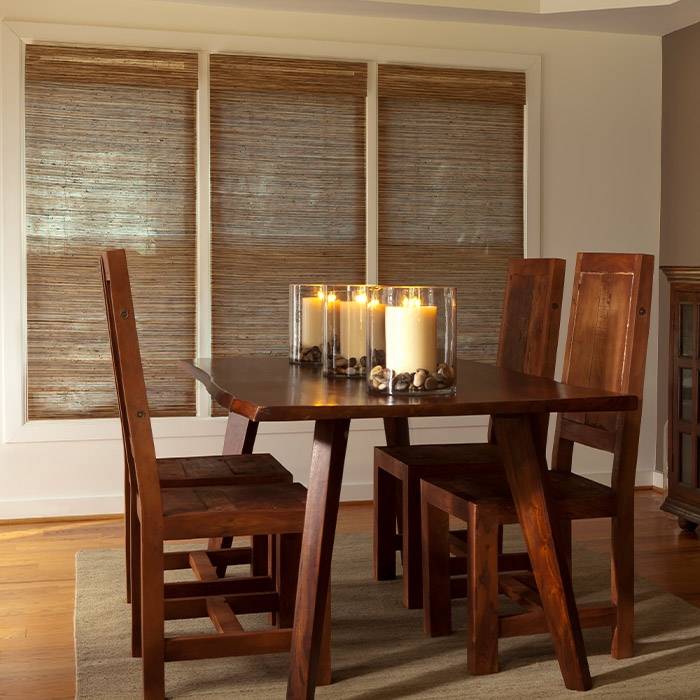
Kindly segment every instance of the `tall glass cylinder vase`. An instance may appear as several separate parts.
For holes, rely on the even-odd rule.
[[[323,285],[305,284],[291,284],[289,294],[289,359],[292,364],[303,364],[322,365],[324,335],[323,320]]]
[[[363,285],[325,285],[323,289],[324,295],[324,321],[325,333],[324,374],[330,377],[349,378],[362,378],[366,375],[367,323],[367,287]]]
[[[373,393],[399,395],[452,393],[456,391],[456,290],[452,287],[394,287],[368,287],[368,355],[370,362],[367,378],[368,390]]]

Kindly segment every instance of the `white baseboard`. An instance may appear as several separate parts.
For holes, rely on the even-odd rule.
[[[651,485],[659,489],[663,489],[664,483],[664,476],[662,472],[655,470],[652,474],[652,483]]]
[[[26,519],[33,518],[54,518],[79,516],[123,514],[124,510],[124,499],[122,494],[115,496],[98,496],[81,498],[47,499],[7,501],[0,501],[0,520]]]

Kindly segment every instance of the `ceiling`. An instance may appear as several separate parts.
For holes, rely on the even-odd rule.
[[[191,4],[227,6],[251,9],[306,12],[342,15],[510,25],[661,36],[690,25],[700,22],[700,0],[178,0]]]

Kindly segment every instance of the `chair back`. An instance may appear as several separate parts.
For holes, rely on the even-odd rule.
[[[509,261],[499,341],[497,363],[500,367],[524,373],[553,378],[555,369],[565,271],[565,261],[561,259],[514,259]]]
[[[611,484],[618,497],[618,512],[632,510],[640,428],[654,267],[654,256],[641,254],[607,254],[579,253],[577,260],[562,381],[573,384],[632,394],[638,396],[638,408],[634,411],[559,414],[557,422],[552,463],[555,470],[571,471],[573,444],[577,443],[614,453]]]
[[[160,492],[153,437],[137,332],[125,251],[120,249],[107,251],[101,254],[101,269],[112,359],[126,461],[132,488],[136,488],[140,499],[152,502],[156,513],[163,513],[160,504]]]

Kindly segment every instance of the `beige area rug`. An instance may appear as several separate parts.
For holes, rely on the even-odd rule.
[[[429,639],[422,633],[422,611],[407,611],[401,604],[401,581],[375,582],[371,573],[371,534],[338,535],[334,555],[332,599],[333,647],[333,684],[316,689],[317,700],[432,700],[571,698],[583,696],[565,689],[548,635],[499,640],[500,673],[488,676],[472,677],[466,669],[465,604],[456,602],[453,611],[455,633],[448,637]],[[595,687],[585,697],[683,700],[700,697],[700,610],[663,591],[645,579],[636,578],[636,657],[619,662],[609,656],[610,633],[609,629],[583,630]],[[76,617],[77,700],[116,700],[141,697],[141,661],[130,657],[129,608],[124,601],[123,550],[110,549],[77,552]],[[275,655],[170,663],[166,665],[166,690],[168,698],[285,700],[288,655]],[[607,559],[578,546],[575,551],[575,579],[579,602],[603,602],[608,594],[609,566]]]

